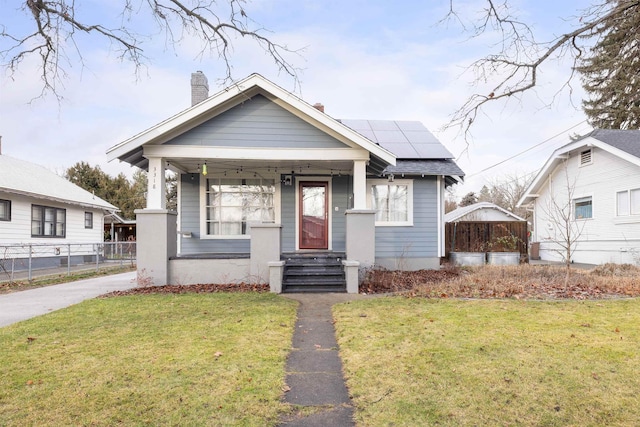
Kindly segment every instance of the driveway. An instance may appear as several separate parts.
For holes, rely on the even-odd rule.
[[[1,295],[0,296],[0,327],[51,312],[113,291],[129,289],[135,287],[136,271],[88,279]]]

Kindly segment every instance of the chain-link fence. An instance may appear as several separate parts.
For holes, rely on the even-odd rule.
[[[65,274],[70,275],[72,271],[93,269],[97,270],[104,268],[131,265],[136,265],[136,241],[126,241],[124,242],[76,243],[62,244],[18,244],[0,245],[0,281],[5,280],[12,281],[22,279],[32,280],[34,274],[40,275],[55,274]]]

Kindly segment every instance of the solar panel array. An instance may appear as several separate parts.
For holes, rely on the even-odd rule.
[[[352,129],[396,155],[397,159],[450,159],[454,157],[421,122],[415,121],[360,120],[339,120],[344,124]]]

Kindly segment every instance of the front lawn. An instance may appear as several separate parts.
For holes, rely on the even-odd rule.
[[[640,299],[583,301],[453,300],[394,297],[384,297],[334,306],[337,335],[348,386],[356,407],[356,420],[359,426],[411,426],[415,425],[492,426],[522,425],[531,426],[622,426],[639,425],[640,414]]]
[[[279,417],[290,409],[280,401],[284,384],[284,364],[290,348],[296,309],[295,301],[264,293],[219,293],[215,294],[149,295],[90,300],[76,306],[0,329],[0,426],[42,426],[81,425],[102,426],[125,425],[229,425],[260,426],[277,424]]]

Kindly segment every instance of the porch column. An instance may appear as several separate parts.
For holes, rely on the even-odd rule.
[[[137,270],[139,285],[147,285],[160,286],[169,284],[169,258],[177,255],[177,212],[158,209],[136,210],[137,242]]]
[[[367,191],[366,184],[366,160],[354,160],[353,173],[353,209],[356,210],[366,209],[366,195]]]
[[[165,176],[166,160],[163,158],[151,157],[149,160],[148,179],[147,202],[147,209],[166,209],[166,195]]]
[[[264,224],[252,224],[250,232],[251,233],[250,254],[250,267],[251,281],[257,283],[268,283],[270,280],[270,271],[269,262],[280,261],[281,247],[281,224],[266,223]]]
[[[346,210],[346,257],[348,261],[357,261],[359,264],[359,274],[360,280],[365,270],[374,266],[375,262],[375,211],[369,210],[354,210]]]

